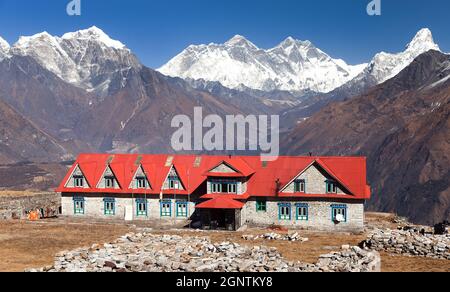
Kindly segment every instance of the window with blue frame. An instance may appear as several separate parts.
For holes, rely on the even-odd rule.
[[[289,203],[280,203],[279,206],[279,220],[290,220],[292,219],[291,214],[291,204]]]
[[[327,181],[326,182],[326,190],[328,194],[336,194],[338,191],[337,183],[335,181],[329,180]]]
[[[104,215],[111,216],[115,215],[116,211],[116,202],[114,198],[105,198],[104,201]]]
[[[188,202],[186,201],[177,201],[176,206],[176,216],[178,217],[187,218],[188,216]]]
[[[136,202],[136,212],[137,216],[142,217],[140,216],[145,216],[145,218],[148,214],[148,204],[146,199],[137,199]]]
[[[74,200],[74,214],[79,215],[84,215],[85,213],[85,199],[81,197],[75,197]]]
[[[161,217],[171,217],[172,215],[172,211],[171,206],[172,208],[172,202],[169,200],[165,200],[160,202],[160,206],[161,210],[160,209]]]
[[[306,181],[303,179],[298,179],[294,181],[294,192],[297,193],[305,193],[306,189]]]
[[[309,204],[299,203],[297,204],[296,205],[296,217],[298,221],[308,221],[309,219]]]
[[[332,221],[335,222],[347,222],[348,217],[348,210],[347,205],[333,205],[331,206],[332,212]]]

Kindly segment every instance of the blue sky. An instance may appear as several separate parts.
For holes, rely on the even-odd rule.
[[[120,40],[133,50],[143,63],[153,68],[157,68],[190,44],[195,44],[215,42],[220,43],[224,42],[236,34],[244,35],[260,47],[265,48],[273,47],[288,36],[303,40],[307,39],[332,56],[341,58],[352,64],[369,61],[375,53],[383,50],[392,52],[401,51],[420,28],[429,27],[433,32],[435,39],[443,51],[450,52],[450,0],[382,0],[382,16],[369,17],[366,12],[366,7],[370,0],[157,0],[82,0],[82,16],[71,17],[66,14],[66,6],[69,0],[0,0],[0,35],[10,43],[14,43],[20,35],[31,35],[45,30],[52,34],[57,35],[95,25],[101,28],[113,38]]]

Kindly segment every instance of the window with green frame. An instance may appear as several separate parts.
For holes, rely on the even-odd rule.
[[[297,210],[296,214],[297,221],[308,221],[309,219],[309,206],[308,204],[300,203],[298,204],[296,204],[296,210]]]
[[[141,217],[142,216],[147,216],[148,213],[147,212],[148,207],[147,200],[143,199],[137,199],[136,202],[136,212],[137,216]]]
[[[238,182],[234,180],[212,180],[211,183],[211,193],[220,193],[233,194],[237,194],[238,190]]]
[[[306,189],[306,184],[305,180],[301,179],[296,179],[294,183],[294,192],[297,193],[305,193]]]
[[[112,216],[115,215],[116,211],[115,205],[116,205],[115,199],[113,198],[105,198],[104,201],[104,215]]]
[[[84,177],[81,175],[75,175],[74,177],[73,175],[74,187],[77,188],[83,188],[84,186]]]
[[[259,212],[267,212],[267,201],[265,200],[257,200],[256,203],[256,211]]]
[[[178,201],[176,204],[176,216],[178,217],[187,218],[188,216],[188,202],[186,201]]]
[[[335,222],[347,222],[348,217],[348,209],[347,205],[332,205],[331,208],[332,212],[331,213],[332,221]]]
[[[172,208],[172,202],[169,200],[165,200],[167,201],[161,201],[160,204],[160,209],[161,217],[171,217],[172,215],[172,211],[171,206]]]
[[[136,188],[139,189],[143,189],[147,188],[147,181],[146,177],[136,177]]]
[[[179,177],[175,176],[169,176],[168,181],[169,189],[173,190],[177,190],[181,189],[181,181]]]
[[[280,203],[279,206],[279,220],[290,220],[292,219],[291,214],[291,204],[289,203]]]
[[[85,199],[80,197],[75,197],[74,200],[74,214],[79,215],[84,215],[85,213]]]
[[[335,181],[329,180],[327,181],[326,182],[326,190],[328,194],[336,194],[338,192],[337,183]]]

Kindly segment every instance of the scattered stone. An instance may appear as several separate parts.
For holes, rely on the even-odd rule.
[[[303,238],[297,233],[290,234],[286,235],[282,235],[277,233],[267,233],[265,234],[256,236],[254,235],[244,235],[241,237],[245,240],[249,241],[253,241],[261,239],[261,240],[274,241],[290,241],[294,242],[297,241],[306,242],[310,240],[307,238]]]
[[[276,248],[263,246],[245,247],[233,242],[212,243],[208,237],[184,237],[168,235],[159,236],[144,232],[140,234],[128,234],[114,242],[93,248],[83,248],[59,253],[55,258],[54,266],[40,269],[30,269],[29,272],[179,272],[314,272],[363,271],[368,272],[379,271],[380,258],[377,252],[369,252],[356,247],[350,247],[344,251],[322,256],[317,264],[313,265],[309,264],[288,262],[284,259]],[[276,238],[272,240],[280,240],[288,237],[272,234],[263,238]],[[300,240],[298,234],[293,233],[287,240]]]

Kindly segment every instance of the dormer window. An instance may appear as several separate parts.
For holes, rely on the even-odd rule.
[[[335,181],[328,180],[326,183],[326,188],[327,194],[337,194],[338,190],[337,185]]]
[[[305,180],[299,179],[294,181],[294,192],[297,193],[305,193],[306,189],[306,184]]]
[[[80,175],[76,175],[73,177],[74,183],[74,187],[77,188],[83,188],[84,186],[84,177]]]
[[[115,178],[112,176],[107,176],[103,179],[105,179],[105,188],[111,189],[115,188]]]
[[[178,177],[174,176],[170,176],[168,179],[169,185],[169,189],[175,190],[179,190],[180,188],[180,179]]]
[[[143,189],[147,188],[147,182],[146,177],[136,177],[136,187],[139,189]]]
[[[232,181],[222,180],[224,181],[218,180],[213,180],[215,181],[211,181],[211,192],[214,193],[220,193],[237,194],[237,188],[238,184],[236,181]]]

